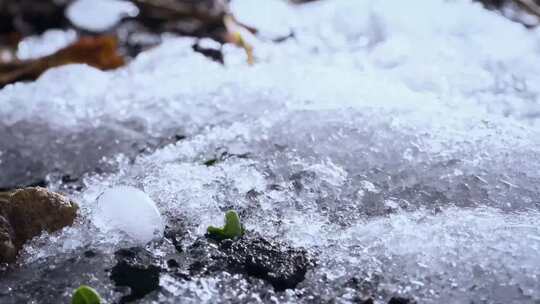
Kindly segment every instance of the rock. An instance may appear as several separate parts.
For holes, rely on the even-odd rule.
[[[197,241],[190,249],[192,253],[199,257],[207,257],[198,260],[190,265],[190,270],[191,274],[208,274],[218,271],[227,271],[233,273],[239,273],[258,278],[270,283],[276,291],[282,291],[295,288],[298,284],[304,280],[307,270],[314,265],[314,261],[310,258],[304,249],[293,248],[285,244],[276,242],[269,241],[257,235],[246,235],[236,241],[226,240],[219,243],[215,250],[212,250],[212,243],[205,245],[205,241]],[[201,248],[201,246],[209,246],[206,248]]]
[[[12,227],[8,221],[5,217],[0,215],[0,262],[6,262],[15,260],[17,252],[17,250],[14,245],[12,240],[14,239],[14,233]]]
[[[44,188],[37,187],[17,190],[8,195],[4,195],[0,202],[0,262],[10,262],[14,261],[17,253],[27,241],[39,235],[44,231],[51,233],[73,224],[77,212],[78,206],[67,198],[59,194],[51,192]]]
[[[291,288],[295,288],[305,277],[308,268],[312,263],[308,257],[306,251],[301,249],[295,249],[279,243],[273,243],[261,238],[256,238],[252,239],[245,239],[238,242],[233,242],[230,246],[223,242],[222,247],[229,255],[228,258],[229,265],[241,271],[245,271],[248,275],[260,278],[267,281],[272,284],[277,291],[281,291]]]
[[[15,233],[15,244],[18,248],[25,242],[40,234],[45,230],[51,233],[73,224],[78,208],[78,206],[67,198],[61,195],[40,187],[28,188],[15,191],[10,197],[7,205],[8,219]]]
[[[413,299],[401,297],[393,297],[389,300],[388,304],[416,304],[416,300],[415,302]]]
[[[137,247],[126,249],[122,249],[116,252],[117,264],[112,268],[110,278],[114,281],[117,286],[126,286],[131,289],[131,293],[122,297],[120,301],[121,303],[125,303],[140,299],[149,293],[159,288],[159,280],[161,268],[154,264],[153,257],[150,252]]]
[[[0,191],[0,205],[7,204],[9,201],[10,195],[11,197],[12,192],[8,191]]]
[[[170,223],[165,226],[164,233],[164,237],[170,241],[174,246],[177,252],[182,253],[184,250],[182,243],[187,236],[186,232],[187,230],[186,226],[184,222],[176,219],[172,219]]]

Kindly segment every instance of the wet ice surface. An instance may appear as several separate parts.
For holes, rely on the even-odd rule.
[[[90,220],[98,195],[114,185],[131,185],[151,196],[169,227],[183,222],[185,246],[204,233],[207,226],[221,222],[225,209],[237,209],[249,230],[308,249],[319,261],[295,290],[277,293],[260,281],[225,273],[181,282],[165,274],[160,278],[161,289],[144,297],[143,303],[208,302],[351,302],[371,296],[381,303],[396,295],[414,298],[421,303],[535,303],[540,301],[540,227],[540,146],[538,128],[539,35],[469,2],[420,1],[401,7],[394,1],[338,1],[318,3],[288,10],[296,38],[277,44],[257,41],[258,64],[247,68],[241,51],[227,46],[225,68],[191,52],[189,39],[171,39],[157,49],[142,54],[125,69],[106,74],[80,65],[53,70],[34,83],[13,85],[0,92],[0,130],[8,135],[0,147],[0,167],[11,176],[30,161],[42,162],[44,173],[58,167],[67,173],[83,163],[95,165],[103,158],[119,171],[97,174],[87,167],[80,167],[79,172],[87,172],[81,191],[68,189],[53,174],[51,187],[69,192],[82,206],[80,223],[60,234],[41,237],[26,248],[21,268],[0,279],[0,290],[7,302],[68,298],[73,288],[84,282],[93,285],[109,300],[120,298],[103,270],[114,265],[109,253],[135,243],[120,232],[104,232]],[[114,141],[143,141],[178,132],[188,137],[134,158],[138,149],[113,147]],[[175,249],[166,242],[153,242],[148,249],[163,259]],[[99,252],[100,268],[80,255],[88,249]],[[35,273],[49,273],[49,267],[58,270],[42,278]],[[106,154],[90,147],[111,147]]]

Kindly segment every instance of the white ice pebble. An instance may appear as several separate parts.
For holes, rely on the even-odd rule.
[[[72,23],[78,27],[88,30],[98,32],[107,30],[114,26],[122,19],[126,17],[132,17],[137,16],[139,12],[137,7],[133,4],[131,2],[118,0],[77,0],[68,7],[66,13],[67,16]]]
[[[164,228],[164,223],[161,215],[156,206],[155,202],[144,192],[136,188],[129,186],[118,186],[106,190],[97,198],[97,207],[94,213],[93,218],[94,224],[103,231],[122,231],[136,241],[142,244],[146,243],[163,234]]]

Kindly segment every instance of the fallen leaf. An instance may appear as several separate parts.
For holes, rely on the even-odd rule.
[[[96,37],[83,37],[76,42],[62,49],[51,55],[37,59],[20,61],[16,61],[8,63],[0,63],[0,87],[18,81],[37,79],[42,73],[51,68],[68,64],[83,63],[102,70],[114,69],[124,65],[125,61],[117,52],[118,42],[116,38],[112,36],[98,36]]]

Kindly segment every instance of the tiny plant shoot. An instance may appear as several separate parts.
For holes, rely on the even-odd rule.
[[[237,213],[233,210],[228,210],[225,215],[225,224],[223,228],[213,227],[215,226],[208,226],[207,230],[209,237],[220,240],[228,239],[232,239],[240,237],[244,234],[244,229],[241,224],[240,219]]]
[[[82,285],[76,289],[72,297],[72,304],[101,304],[101,300],[99,295],[98,294],[94,289],[90,287],[85,285]]]

